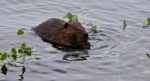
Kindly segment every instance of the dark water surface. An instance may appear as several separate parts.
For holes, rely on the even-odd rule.
[[[9,49],[13,47],[18,47],[21,42],[25,42],[30,45],[34,47],[40,54],[43,58],[39,60],[31,60],[27,61],[26,66],[26,70],[23,81],[150,81],[150,59],[146,55],[146,53],[150,53],[150,28],[144,29],[143,30],[142,25],[144,25],[147,17],[150,17],[150,0],[0,0],[0,50]],[[82,22],[86,23],[93,23],[97,25],[99,30],[100,30],[97,34],[89,33],[92,46],[91,50],[85,50],[81,51],[69,52],[58,50],[54,48],[49,44],[44,42],[29,29],[52,17],[58,18],[62,18],[67,12],[73,12],[77,14]],[[17,68],[9,65],[9,70],[8,75],[4,76],[0,73],[0,81],[18,81],[19,77],[21,73],[21,68]],[[18,28],[25,28],[25,36],[21,38],[15,35]],[[125,32],[121,32],[123,27],[122,24],[124,19],[127,19],[128,26]],[[91,26],[86,26],[88,32]],[[71,54],[73,56],[67,56]],[[62,60],[66,58],[68,60]]]

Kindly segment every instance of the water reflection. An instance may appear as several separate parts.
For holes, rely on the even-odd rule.
[[[20,79],[17,80],[19,81],[23,81],[24,79],[24,74],[26,71],[26,69],[24,65],[22,67],[22,72],[20,76],[19,75]]]
[[[115,32],[118,30],[114,30],[110,28],[109,29],[107,28],[104,29],[98,30],[97,33],[95,33],[89,32],[89,36],[90,36],[89,42],[91,43],[91,50],[106,50],[111,49],[115,47],[119,44],[119,42],[116,38],[115,40],[116,36],[117,36],[119,35]],[[108,30],[105,30],[106,29]]]
[[[79,61],[88,60],[86,59],[90,56],[89,55],[87,50],[80,50],[78,51],[69,51],[71,52],[64,51],[64,53],[63,60],[72,61]]]

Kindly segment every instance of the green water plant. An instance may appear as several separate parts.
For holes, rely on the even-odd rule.
[[[97,26],[93,24],[91,24],[91,31],[95,33],[97,33]]]
[[[142,27],[145,28],[146,28],[150,26],[150,18],[147,18],[147,24]]]
[[[72,13],[68,12],[64,17],[68,19],[68,22],[77,22],[78,20],[78,16]]]
[[[33,53],[33,48],[29,46],[24,42],[23,42],[20,47],[21,48],[14,48],[16,47],[11,48],[11,50],[10,51],[6,50],[0,52],[0,60],[1,70],[0,70],[2,74],[6,75],[8,70],[6,64],[7,62],[8,64],[8,62],[13,64],[20,63],[21,63],[21,62],[16,62],[21,60],[19,59],[22,59],[22,63],[23,65],[25,61],[25,59],[27,56],[31,56]],[[24,35],[24,33],[23,29],[19,29],[17,32],[17,35],[20,36]],[[25,65],[21,66],[24,67],[24,66]]]
[[[7,68],[5,64],[7,62],[11,62],[12,64],[17,62],[17,59],[22,59],[20,58],[25,59],[26,56],[31,56],[32,52],[32,48],[27,45],[26,43],[22,43],[20,48],[18,48],[18,49],[13,47],[10,51],[4,51],[0,52],[0,59],[2,66],[1,67],[1,71],[3,74],[7,74]]]
[[[22,28],[20,29],[18,29],[17,34],[19,36],[25,35],[24,34],[24,32]]]
[[[150,18],[147,18],[147,25],[150,26]]]
[[[123,23],[123,32],[124,32],[127,26],[127,22],[124,18]]]

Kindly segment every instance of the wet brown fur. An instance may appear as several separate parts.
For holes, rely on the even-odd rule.
[[[52,18],[42,23],[33,29],[44,41],[52,43],[53,45],[60,46],[67,48],[80,49],[89,49],[90,47],[90,43],[88,41],[88,34],[85,30],[83,26],[78,22],[67,22],[63,20],[54,18]]]

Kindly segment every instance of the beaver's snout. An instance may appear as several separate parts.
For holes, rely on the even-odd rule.
[[[87,42],[82,45],[83,47],[83,49],[90,49],[90,44],[91,43]]]

